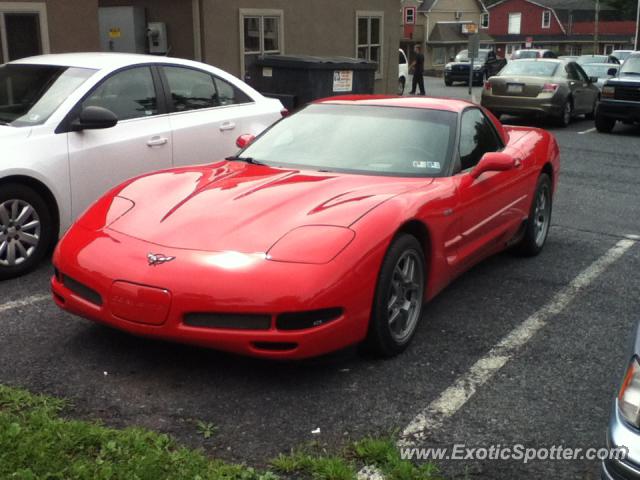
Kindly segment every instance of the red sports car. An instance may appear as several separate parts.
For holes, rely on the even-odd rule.
[[[257,139],[240,137],[239,145],[246,144],[237,156],[209,165],[167,170],[133,179],[112,190],[89,209],[66,234],[54,254],[55,273],[51,283],[55,302],[67,311],[131,333],[251,355],[283,359],[312,357],[361,342],[383,357],[397,354],[407,347],[422,315],[423,302],[432,298],[455,277],[484,258],[510,246],[529,256],[539,253],[545,244],[559,171],[559,149],[552,134],[535,128],[506,127],[479,106],[455,99],[366,97],[338,97],[315,103],[275,124]]]

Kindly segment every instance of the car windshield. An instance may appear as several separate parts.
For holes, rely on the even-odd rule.
[[[631,54],[633,52],[629,51],[614,51],[611,55],[615,57],[621,62],[622,62],[628,58]]]
[[[455,60],[457,62],[469,62],[469,59],[468,50],[462,50],[456,55]],[[486,61],[488,53],[485,51],[479,51],[478,56],[474,59],[479,61],[482,63]]]
[[[17,127],[38,125],[44,123],[66,98],[88,79],[96,71],[90,69],[43,65],[7,64],[0,67],[0,124],[9,125]]]
[[[521,51],[517,51],[514,56],[514,59],[536,58],[538,57],[538,51],[530,50],[525,50]]]
[[[628,58],[620,69],[620,73],[625,74],[633,74],[640,75],[640,56],[633,56]]]
[[[516,60],[518,61],[513,61],[507,64],[499,74],[501,76],[511,76],[516,75],[540,77],[554,77],[559,63],[544,61],[522,60]]]
[[[598,63],[607,63],[608,59],[609,58],[605,55],[585,55],[578,57],[577,62],[581,64]]]
[[[268,165],[325,171],[412,177],[435,177],[444,175],[452,153],[456,131],[457,113],[428,109],[378,106],[314,104],[293,115],[278,122],[241,153],[237,159],[263,163]]]
[[[609,77],[608,71],[612,68],[615,68],[615,66],[608,64],[603,65],[593,64],[587,64],[582,66],[583,70],[586,72],[589,77],[599,77],[597,78]]]

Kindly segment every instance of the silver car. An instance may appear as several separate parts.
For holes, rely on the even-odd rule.
[[[601,92],[604,84],[607,79],[611,78],[616,76],[621,66],[616,64],[598,63],[592,64],[585,64],[581,67],[590,78],[597,78],[597,81],[594,83],[598,88]]]

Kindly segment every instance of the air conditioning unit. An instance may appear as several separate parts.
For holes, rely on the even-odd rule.
[[[460,20],[462,18],[463,14],[463,12],[461,11],[456,11],[455,14],[455,18],[456,20]]]

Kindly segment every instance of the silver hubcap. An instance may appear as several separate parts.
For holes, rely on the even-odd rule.
[[[26,261],[35,251],[39,243],[41,232],[41,228],[39,216],[35,210],[29,203],[22,200],[14,199],[10,199],[0,204],[0,266],[14,266],[19,265]]]
[[[544,244],[548,231],[550,223],[550,214],[551,204],[549,196],[549,190],[547,186],[543,186],[538,193],[536,200],[536,204],[534,214],[535,240],[538,247],[542,246]]]
[[[412,249],[403,253],[397,262],[393,272],[388,301],[388,320],[391,334],[394,340],[399,343],[404,343],[410,338],[418,322],[421,310],[424,287],[424,275],[419,255]]]

